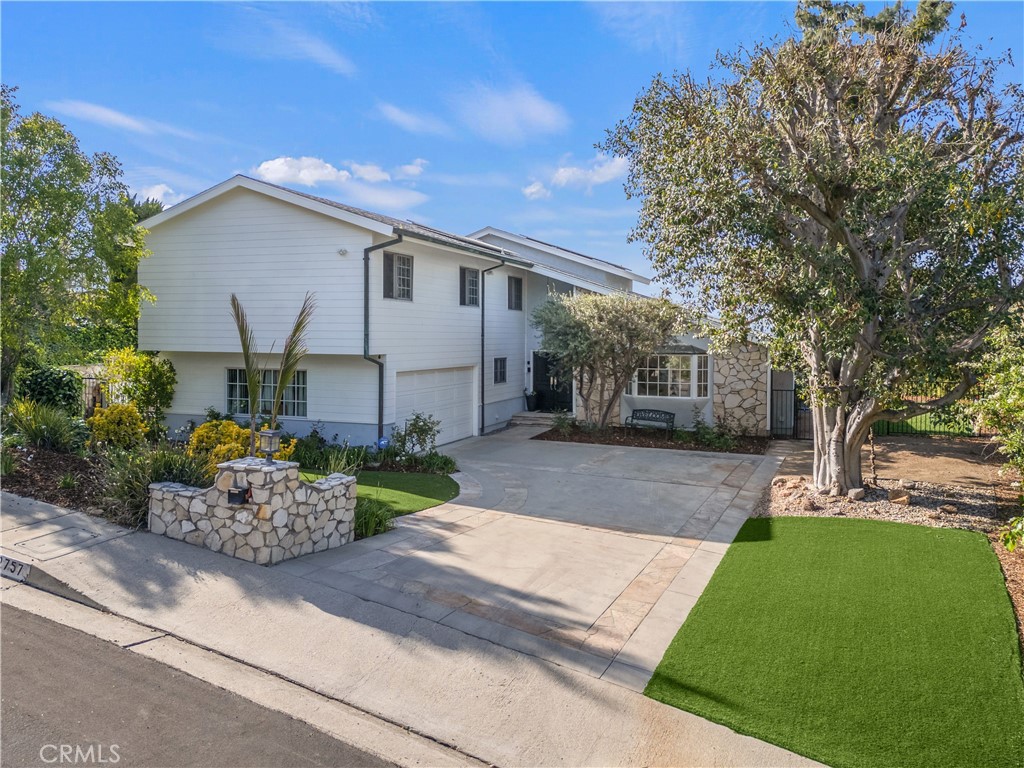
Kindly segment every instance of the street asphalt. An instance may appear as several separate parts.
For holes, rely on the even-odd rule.
[[[3,681],[0,690],[0,763],[9,768],[77,763],[170,768],[191,766],[243,768],[309,766],[385,766],[389,763],[324,734],[308,725],[113,644],[6,605],[0,612],[0,675]]]

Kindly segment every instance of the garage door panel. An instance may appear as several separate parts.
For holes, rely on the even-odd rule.
[[[439,445],[472,436],[473,432],[474,377],[472,368],[452,368],[398,373],[396,385],[396,425],[402,426],[415,411],[430,415],[441,422],[438,440]]]

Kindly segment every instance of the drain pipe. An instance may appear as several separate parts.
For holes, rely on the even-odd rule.
[[[480,284],[480,309],[481,313],[480,344],[480,423],[479,434],[483,436],[485,429],[485,388],[486,382],[485,373],[486,365],[485,342],[485,278],[488,273],[507,265],[503,259],[500,264],[481,271]]]
[[[363,266],[364,289],[363,294],[364,304],[363,311],[363,358],[377,366],[378,371],[377,436],[378,441],[383,437],[384,413],[384,364],[381,360],[371,357],[369,352],[370,304],[370,254],[374,251],[397,245],[403,241],[402,235],[398,234],[397,238],[364,249]]]

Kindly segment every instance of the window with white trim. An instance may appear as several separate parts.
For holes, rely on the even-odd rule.
[[[383,255],[384,272],[383,277],[383,297],[411,301],[413,297],[413,257],[408,255],[389,252],[385,251]]]
[[[305,418],[307,414],[308,387],[306,371],[296,371],[289,385],[285,388],[279,416]],[[248,386],[244,369],[234,368],[227,370],[227,413],[249,415],[249,401]],[[262,374],[262,381],[260,397],[260,413],[270,413],[278,376],[278,370],[264,370]]]
[[[627,394],[645,397],[690,398],[708,397],[709,390],[708,355],[657,354],[650,356],[636,372],[632,381],[627,389]]]
[[[498,357],[494,359],[494,384],[502,384],[507,382],[507,357]]]
[[[476,269],[464,267],[460,267],[460,305],[465,306],[479,306],[479,291],[480,271]]]
[[[521,277],[508,276],[508,310],[523,310],[523,281]]]

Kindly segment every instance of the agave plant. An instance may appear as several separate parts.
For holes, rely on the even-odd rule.
[[[236,294],[231,294],[231,311],[239,334],[248,393],[248,400],[250,419],[250,456],[255,456],[258,418],[260,411],[263,373],[264,369],[262,365],[254,331],[249,323],[244,309]],[[286,389],[295,374],[302,359],[307,353],[306,336],[316,305],[314,294],[307,293],[284,344],[278,369],[277,383],[273,394],[270,411],[271,429],[277,429],[277,419]]]

